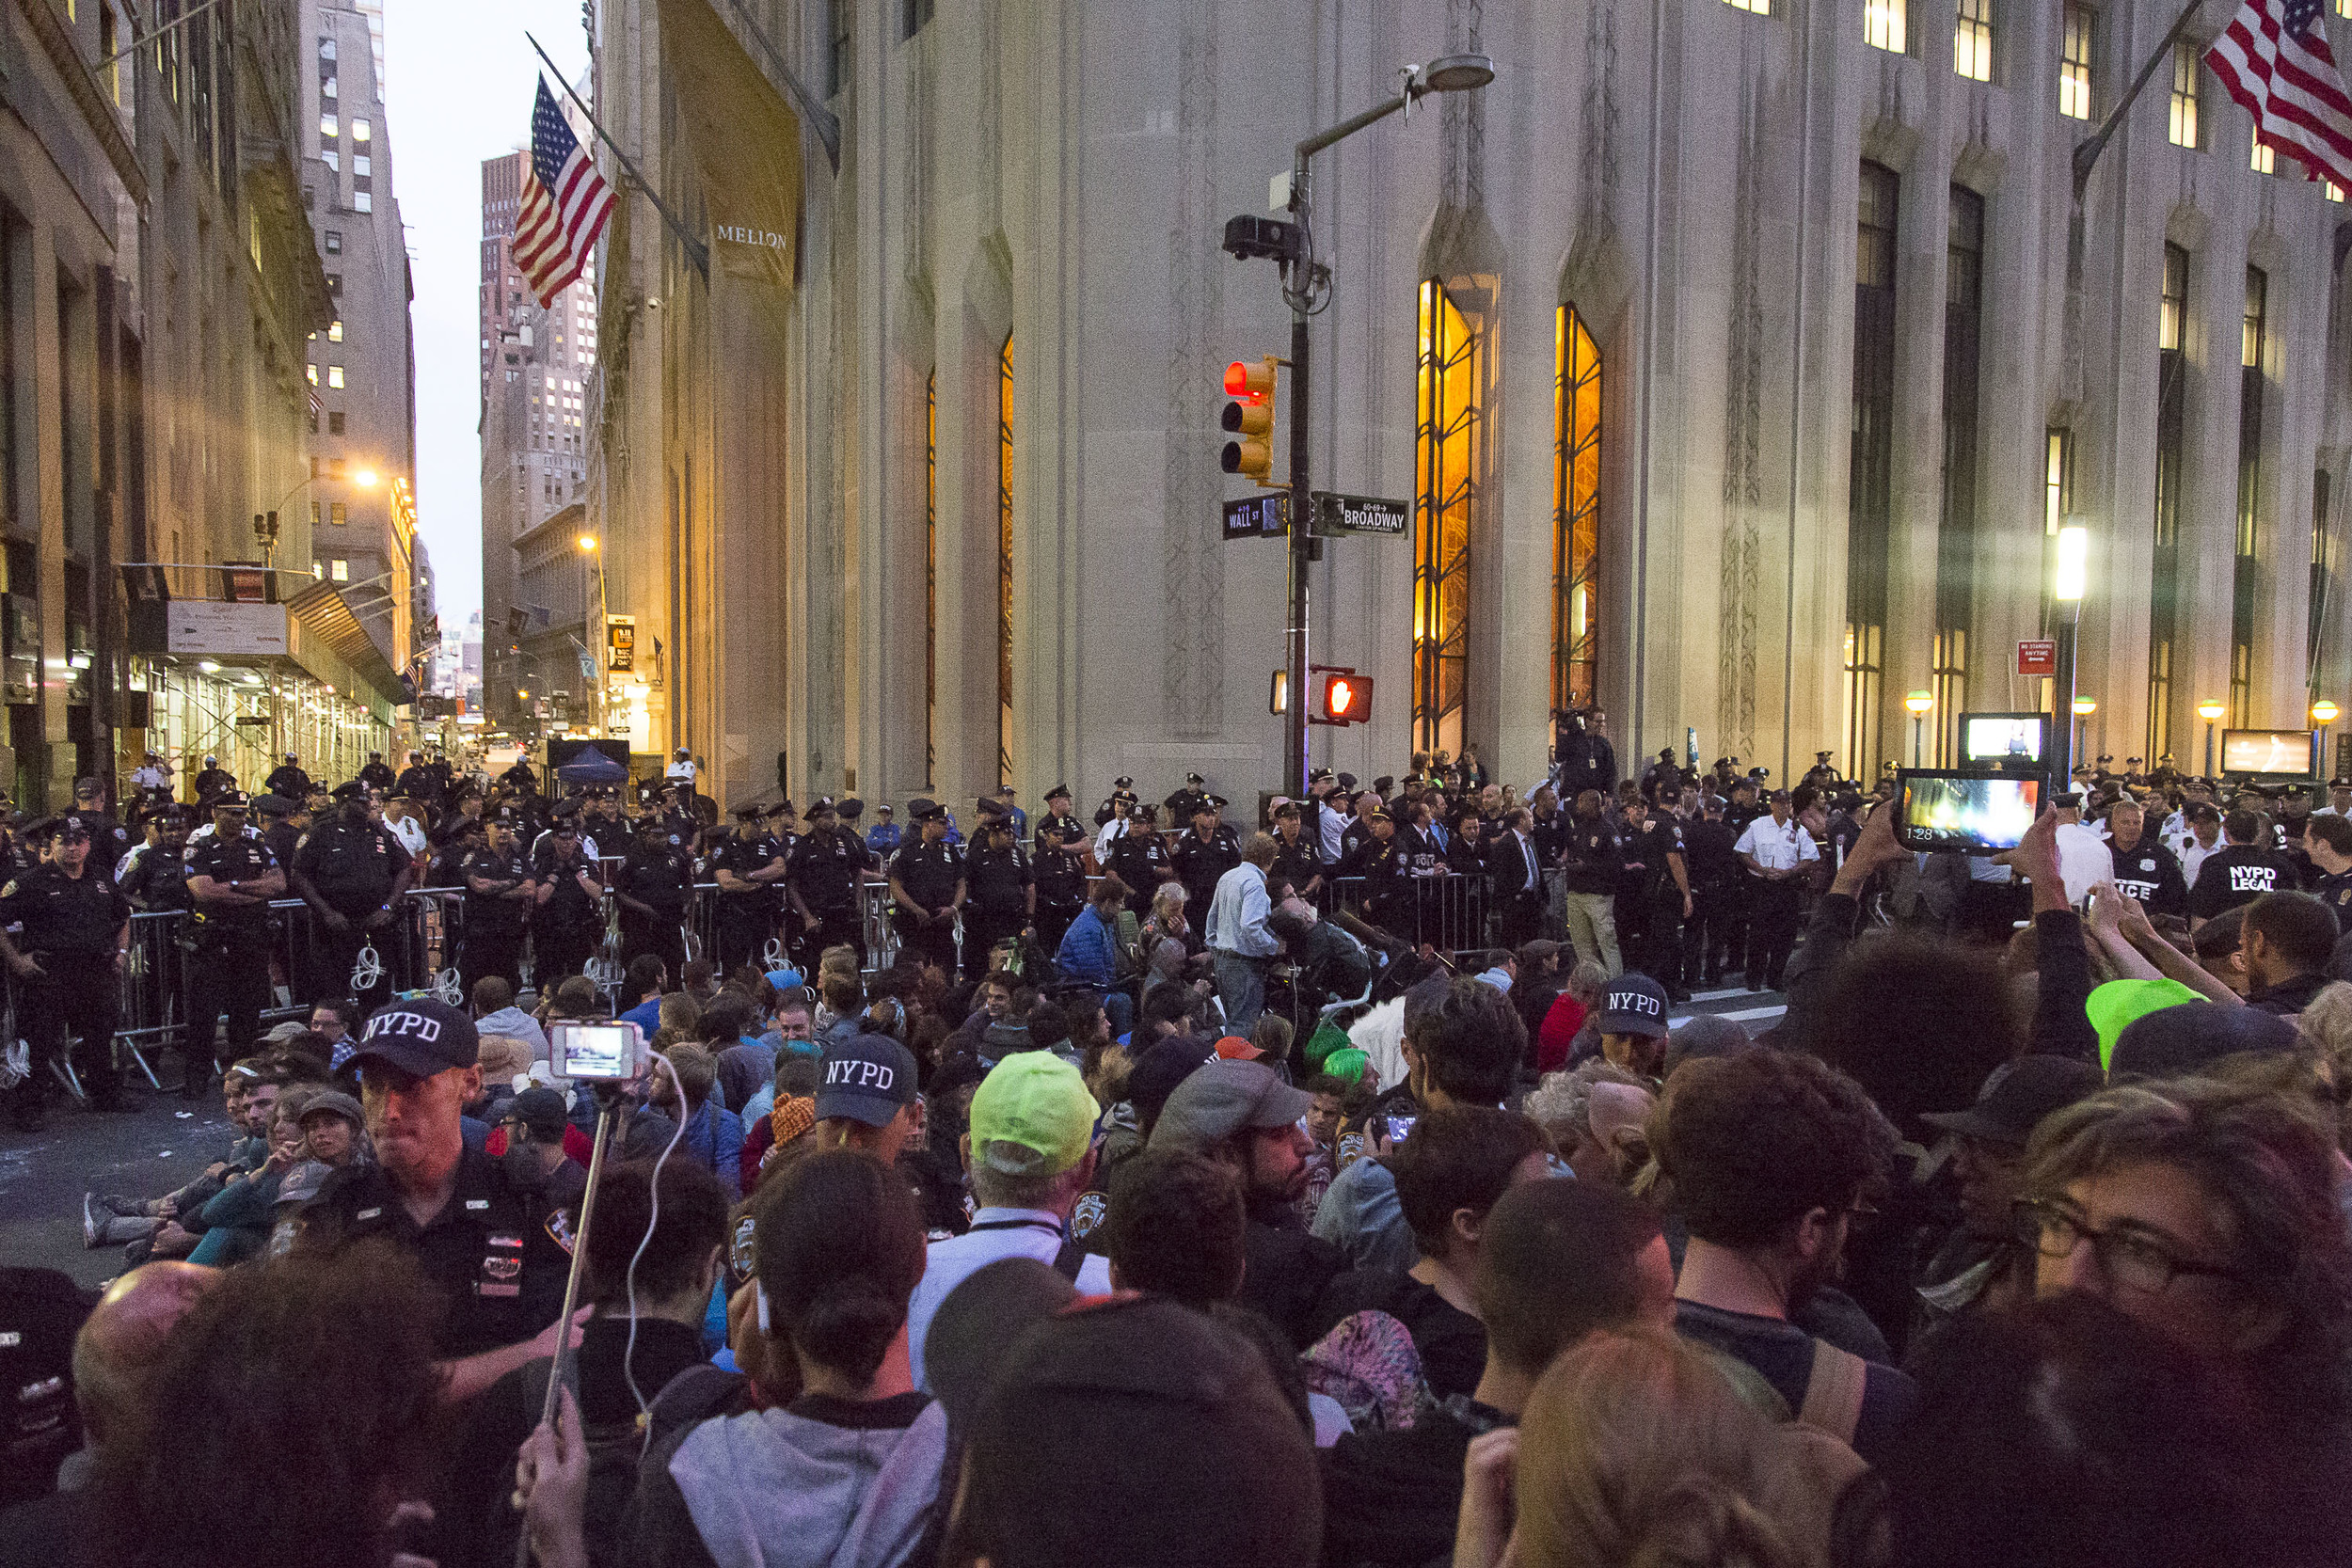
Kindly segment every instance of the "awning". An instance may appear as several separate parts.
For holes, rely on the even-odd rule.
[[[659,0],[661,53],[676,110],[704,188],[714,267],[728,277],[748,282],[760,292],[781,327],[796,283],[803,162],[801,120],[707,0]]]
[[[373,699],[388,710],[405,701],[398,672],[392,669],[334,582],[318,579],[286,601],[291,614],[290,652],[304,667],[356,700]],[[343,668],[344,679],[336,680],[327,667],[330,659]]]

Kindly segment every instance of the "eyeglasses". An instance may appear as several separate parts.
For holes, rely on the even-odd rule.
[[[2118,1288],[2151,1295],[2163,1292],[2180,1275],[2239,1279],[2237,1270],[2176,1258],[2166,1246],[2119,1227],[2094,1228],[2058,1204],[2048,1200],[2020,1200],[2013,1209],[2018,1240],[2046,1258],[2069,1258],[2081,1243],[2089,1243],[2101,1274]]]

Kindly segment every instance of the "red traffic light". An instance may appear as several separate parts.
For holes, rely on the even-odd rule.
[[[1275,388],[1276,372],[1274,364],[1269,361],[1233,361],[1227,367],[1223,380],[1224,390],[1230,395],[1237,398],[1259,400],[1270,397]]]
[[[1352,673],[1335,673],[1325,676],[1323,687],[1323,709],[1327,722],[1341,724],[1365,722],[1369,717],[1374,683],[1370,678]]]

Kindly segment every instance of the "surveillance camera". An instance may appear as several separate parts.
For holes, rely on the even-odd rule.
[[[658,297],[648,297],[645,302],[647,309],[657,309],[660,308],[662,301]]]

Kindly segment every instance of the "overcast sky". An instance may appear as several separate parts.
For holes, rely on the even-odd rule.
[[[481,161],[525,145],[539,61],[524,34],[532,33],[568,76],[578,79],[588,59],[579,0],[387,0],[386,120],[414,275],[419,523],[437,577],[438,608],[446,634],[453,641],[481,602],[478,414],[479,403],[478,287]]]

